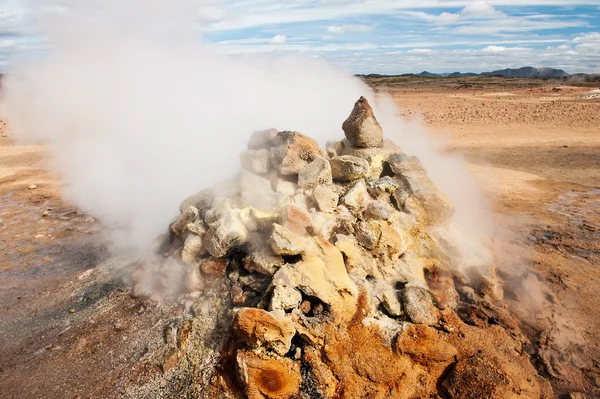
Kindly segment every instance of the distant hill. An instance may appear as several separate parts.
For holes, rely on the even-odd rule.
[[[571,76],[563,70],[559,69],[549,68],[544,68],[524,67],[517,69],[508,69],[498,70],[490,72],[484,72],[479,75],[486,76],[498,76],[520,78],[561,78]]]
[[[428,78],[433,77],[462,77],[485,76],[499,76],[511,78],[567,78],[572,77],[576,79],[587,80],[591,78],[595,78],[598,75],[580,74],[571,75],[561,69],[547,68],[521,67],[523,68],[513,69],[510,68],[488,72],[483,72],[479,74],[470,72],[466,73],[458,72],[438,74],[426,71],[416,74],[388,75],[373,74],[365,75],[357,75],[367,78],[378,78],[394,76],[409,77],[424,77]]]
[[[425,71],[422,72],[416,75],[416,76],[423,77],[439,77],[442,75],[432,73]]]

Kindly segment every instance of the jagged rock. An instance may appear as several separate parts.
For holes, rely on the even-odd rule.
[[[332,176],[335,181],[347,182],[357,180],[365,177],[369,169],[369,165],[366,160],[356,157],[347,155],[343,156],[338,156],[331,158],[330,162],[331,166]]]
[[[358,241],[363,247],[371,250],[376,247],[381,237],[382,232],[381,231],[380,224],[374,221],[360,221],[355,228],[355,234]]]
[[[364,180],[357,180],[351,187],[341,199],[342,203],[351,210],[356,211],[361,211],[366,208],[369,202],[372,200],[368,193],[366,184]]]
[[[189,206],[186,210],[182,212],[180,216],[171,226],[171,231],[178,236],[181,236],[185,230],[188,224],[193,223],[197,221],[199,217],[199,212],[197,208],[193,206]]]
[[[339,197],[335,192],[328,187],[324,186],[317,186],[313,191],[313,198],[319,209],[323,212],[333,212],[338,205]]]
[[[200,256],[205,254],[206,250],[203,243],[203,237],[197,235],[193,233],[189,233],[185,241],[181,256],[183,262],[189,265],[196,265]]]
[[[356,297],[357,289],[355,284],[348,276],[342,255],[336,247],[321,238],[317,237],[310,241],[310,246],[306,250],[301,261],[293,265],[284,265],[276,272],[273,278],[273,285],[300,287],[305,294],[319,298],[323,302],[331,306],[331,310],[341,319],[352,317],[356,306]]]
[[[276,137],[278,133],[277,129],[271,129],[253,132],[250,137],[248,144],[248,149],[253,150],[268,148],[271,144],[272,140]]]
[[[312,162],[303,168],[299,173],[298,187],[306,189],[313,188],[322,185],[330,185],[332,182],[332,172],[330,163],[324,158],[319,156],[315,158]]]
[[[353,147],[364,148],[383,147],[383,135],[381,127],[374,116],[373,111],[366,98],[361,97],[355,104],[352,112],[346,121],[342,125],[346,138]]]
[[[252,349],[261,348],[270,349],[283,356],[288,352],[291,346],[291,341],[296,331],[292,322],[286,319],[284,315],[277,316],[273,313],[261,309],[251,308],[243,308],[236,313],[233,320],[233,331]]]
[[[390,316],[396,317],[403,316],[402,305],[398,297],[398,292],[391,288],[390,288],[382,292],[381,297],[381,302],[384,307]]]
[[[248,399],[288,399],[298,393],[302,379],[299,363],[286,358],[275,358],[257,354],[247,351],[238,351],[237,356],[237,362],[238,376],[244,387]]]
[[[430,367],[434,367],[444,369],[446,365],[452,361],[457,355],[457,350],[445,339],[444,334],[428,326],[409,324],[404,329],[399,335],[396,341],[395,346],[397,352],[408,355],[416,362]]]
[[[264,275],[271,276],[274,274],[279,267],[283,266],[284,262],[282,257],[263,250],[264,251],[253,251],[243,259],[243,264],[245,269],[251,272],[256,272]]]
[[[241,209],[239,215],[240,219],[248,231],[259,232],[270,232],[272,225],[280,220],[280,213],[276,210],[260,210],[253,207],[248,207]]]
[[[270,154],[269,150],[265,149],[261,149],[259,150],[246,150],[240,154],[240,160],[243,168],[253,173],[262,175],[267,173],[269,169],[270,163]]]
[[[189,197],[182,201],[179,207],[179,211],[182,213],[191,206],[195,207],[197,209],[201,212],[211,207],[215,196],[214,189],[205,189]]]
[[[271,141],[272,145],[271,152],[271,165],[283,175],[291,175],[298,174],[306,166],[322,154],[317,142],[314,140],[297,132],[284,131],[278,133],[276,137]]]
[[[303,235],[312,233],[313,229],[313,224],[312,219],[306,209],[294,204],[289,204],[284,206],[281,213],[281,225],[286,229],[296,234]]]
[[[273,294],[271,300],[270,306],[270,310],[281,310],[286,311],[291,309],[298,308],[302,300],[302,296],[300,292],[296,288],[288,286],[276,285],[273,289]]]
[[[345,257],[345,262],[346,268],[349,274],[363,278],[366,278],[367,275],[376,275],[377,273],[376,261],[371,254],[359,245],[357,240],[354,236],[348,235],[337,235],[335,246]]]
[[[204,246],[211,255],[215,257],[223,257],[246,244],[248,241],[248,231],[239,216],[239,210],[234,209],[224,215],[215,222],[211,224],[204,238]]]
[[[346,141],[342,140],[329,145],[326,149],[327,153],[330,158],[332,158],[341,155],[343,151],[346,146]]]
[[[438,323],[439,319],[439,312],[433,303],[432,297],[429,291],[421,287],[415,286],[407,286],[404,290],[403,297],[404,309],[406,314],[413,322],[417,324],[434,325]]]
[[[278,224],[273,224],[273,232],[269,240],[269,242],[273,251],[276,255],[297,255],[303,253],[307,246],[307,242],[305,239],[291,231]]]

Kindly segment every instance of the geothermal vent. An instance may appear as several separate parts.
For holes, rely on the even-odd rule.
[[[524,348],[527,344],[514,319],[497,303],[503,296],[491,264],[494,257],[468,253],[452,225],[453,206],[428,177],[422,163],[385,139],[367,99],[360,98],[343,126],[346,138],[322,150],[314,140],[298,132],[270,130],[253,134],[246,150],[240,156],[242,169],[236,178],[202,191],[181,202],[180,215],[158,247],[162,270],[148,282],[148,262],[134,272],[134,294],[184,293],[185,311],[167,332],[160,361],[165,373],[173,373],[176,389],[193,397],[269,399],[298,398],[549,398],[549,385],[539,377]]]

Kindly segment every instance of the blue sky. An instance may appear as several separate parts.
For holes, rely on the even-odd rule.
[[[427,70],[433,72],[479,72],[508,67],[543,66],[562,68],[569,72],[600,72],[600,0],[504,0],[498,1],[414,0],[194,0],[199,40],[214,44],[222,53],[234,55],[298,55],[314,58],[321,58],[355,73],[381,73],[394,74]],[[26,0],[0,0],[0,70],[10,70],[10,57],[17,52],[44,52],[49,44],[33,27],[31,2]]]

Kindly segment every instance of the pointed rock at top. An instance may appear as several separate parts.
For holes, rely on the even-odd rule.
[[[359,100],[355,104],[352,112],[342,126],[346,137],[353,147],[358,148],[379,148],[383,147],[383,136],[382,129],[374,115],[373,111],[366,98],[361,96]]]

